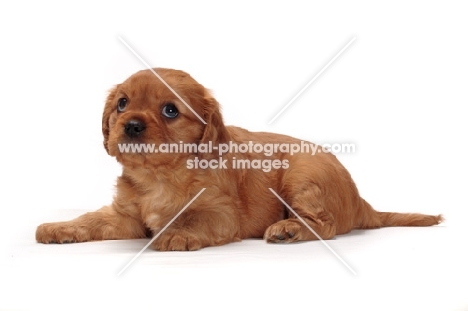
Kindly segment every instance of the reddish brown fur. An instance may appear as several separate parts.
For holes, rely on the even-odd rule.
[[[120,153],[117,147],[119,143],[198,143],[219,142],[300,143],[298,139],[282,135],[269,133],[255,133],[236,127],[224,125],[218,103],[205,88],[184,72],[167,69],[154,69],[207,122],[206,126],[166,87],[148,70],[138,72],[110,92],[104,109],[102,126],[106,151],[123,165],[123,171],[117,182],[117,192],[112,204],[68,222],[42,224],[37,229],[36,238],[39,243],[81,242],[94,240],[143,238],[159,232],[203,187],[207,189],[154,242],[152,247],[157,250],[195,250],[207,246],[220,245],[246,238],[263,238],[269,242],[288,242],[318,238],[290,213],[268,188],[272,188],[325,240],[358,228],[377,228],[387,226],[428,226],[438,224],[443,220],[441,216],[376,212],[360,195],[349,173],[332,154],[323,152],[312,156],[308,154],[273,154],[271,159],[289,160],[289,168],[272,170],[266,173],[259,169],[187,169],[187,160],[196,158],[218,158],[213,154],[138,154]],[[123,131],[125,124],[132,119],[137,119],[147,124],[143,137],[129,138]],[[168,102],[175,103],[180,115],[174,119],[168,119],[161,115],[161,108]],[[223,156],[230,164],[233,157],[247,159],[267,159],[266,155],[259,153],[229,154]],[[118,113],[116,108],[118,99],[123,97],[128,98],[128,106],[124,112]]]

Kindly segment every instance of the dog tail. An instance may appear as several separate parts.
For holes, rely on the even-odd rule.
[[[442,215],[429,215],[414,213],[403,213],[381,212],[377,212],[381,222],[381,227],[400,226],[430,226],[440,224],[444,220]]]
[[[363,228],[378,228],[382,227],[403,226],[430,226],[439,224],[444,221],[443,215],[428,215],[416,213],[404,213],[384,212],[380,212],[376,211],[363,199],[361,199],[363,208],[364,214],[371,217],[366,217],[363,223]]]

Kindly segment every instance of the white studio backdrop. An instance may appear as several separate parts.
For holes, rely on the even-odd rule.
[[[115,180],[121,168],[102,148],[101,117],[107,90],[145,66],[118,39],[125,39],[152,67],[166,67],[184,70],[212,91],[222,106],[225,122],[252,130],[277,132],[320,143],[353,143],[358,147],[356,153],[337,155],[353,176],[363,196],[378,210],[435,214],[443,213],[452,229],[464,234],[463,222],[466,218],[467,128],[465,107],[468,103],[468,46],[466,8],[463,1],[393,1],[385,5],[374,1],[345,2],[271,1],[236,2],[188,1],[75,2],[27,1],[0,4],[0,81],[2,89],[2,150],[0,154],[1,212],[0,243],[9,249],[15,245],[14,236],[29,236],[33,240],[38,215],[53,215],[62,210],[93,210],[111,202]],[[306,85],[354,37],[353,42],[296,100],[277,120],[268,124],[278,111]]]

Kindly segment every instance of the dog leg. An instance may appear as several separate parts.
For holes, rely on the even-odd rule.
[[[233,208],[220,209],[214,210],[205,210],[190,212],[188,211],[181,215],[179,219],[169,226],[152,244],[153,249],[161,251],[188,251],[197,250],[204,247],[211,246],[217,246],[240,240],[238,237],[239,225],[234,214],[232,215]],[[153,234],[157,234],[160,230],[155,230]]]
[[[106,240],[129,239],[142,238],[146,237],[145,227],[136,219],[124,214],[120,213],[110,206],[106,206],[94,212],[87,213],[73,220],[65,222],[47,223],[40,225],[36,231],[36,240],[41,243],[64,243],[81,242],[99,240]]]
[[[294,210],[315,232],[313,232],[308,228],[289,211],[289,218],[285,219],[273,224],[265,230],[264,238],[267,242],[274,243],[288,243],[296,241],[313,240],[318,240],[317,233],[323,239],[332,239],[336,234],[336,227],[333,215],[325,210],[320,190],[314,184],[310,189],[300,190],[297,194],[292,196],[291,204],[290,205]]]

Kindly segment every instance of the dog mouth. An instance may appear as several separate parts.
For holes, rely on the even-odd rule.
[[[161,145],[162,139],[153,126],[149,125],[141,119],[136,118],[132,118],[120,125],[120,133],[116,138],[113,145],[115,153],[114,154],[119,161],[135,159],[144,159],[151,157],[153,160],[160,157],[158,150],[159,145]]]

